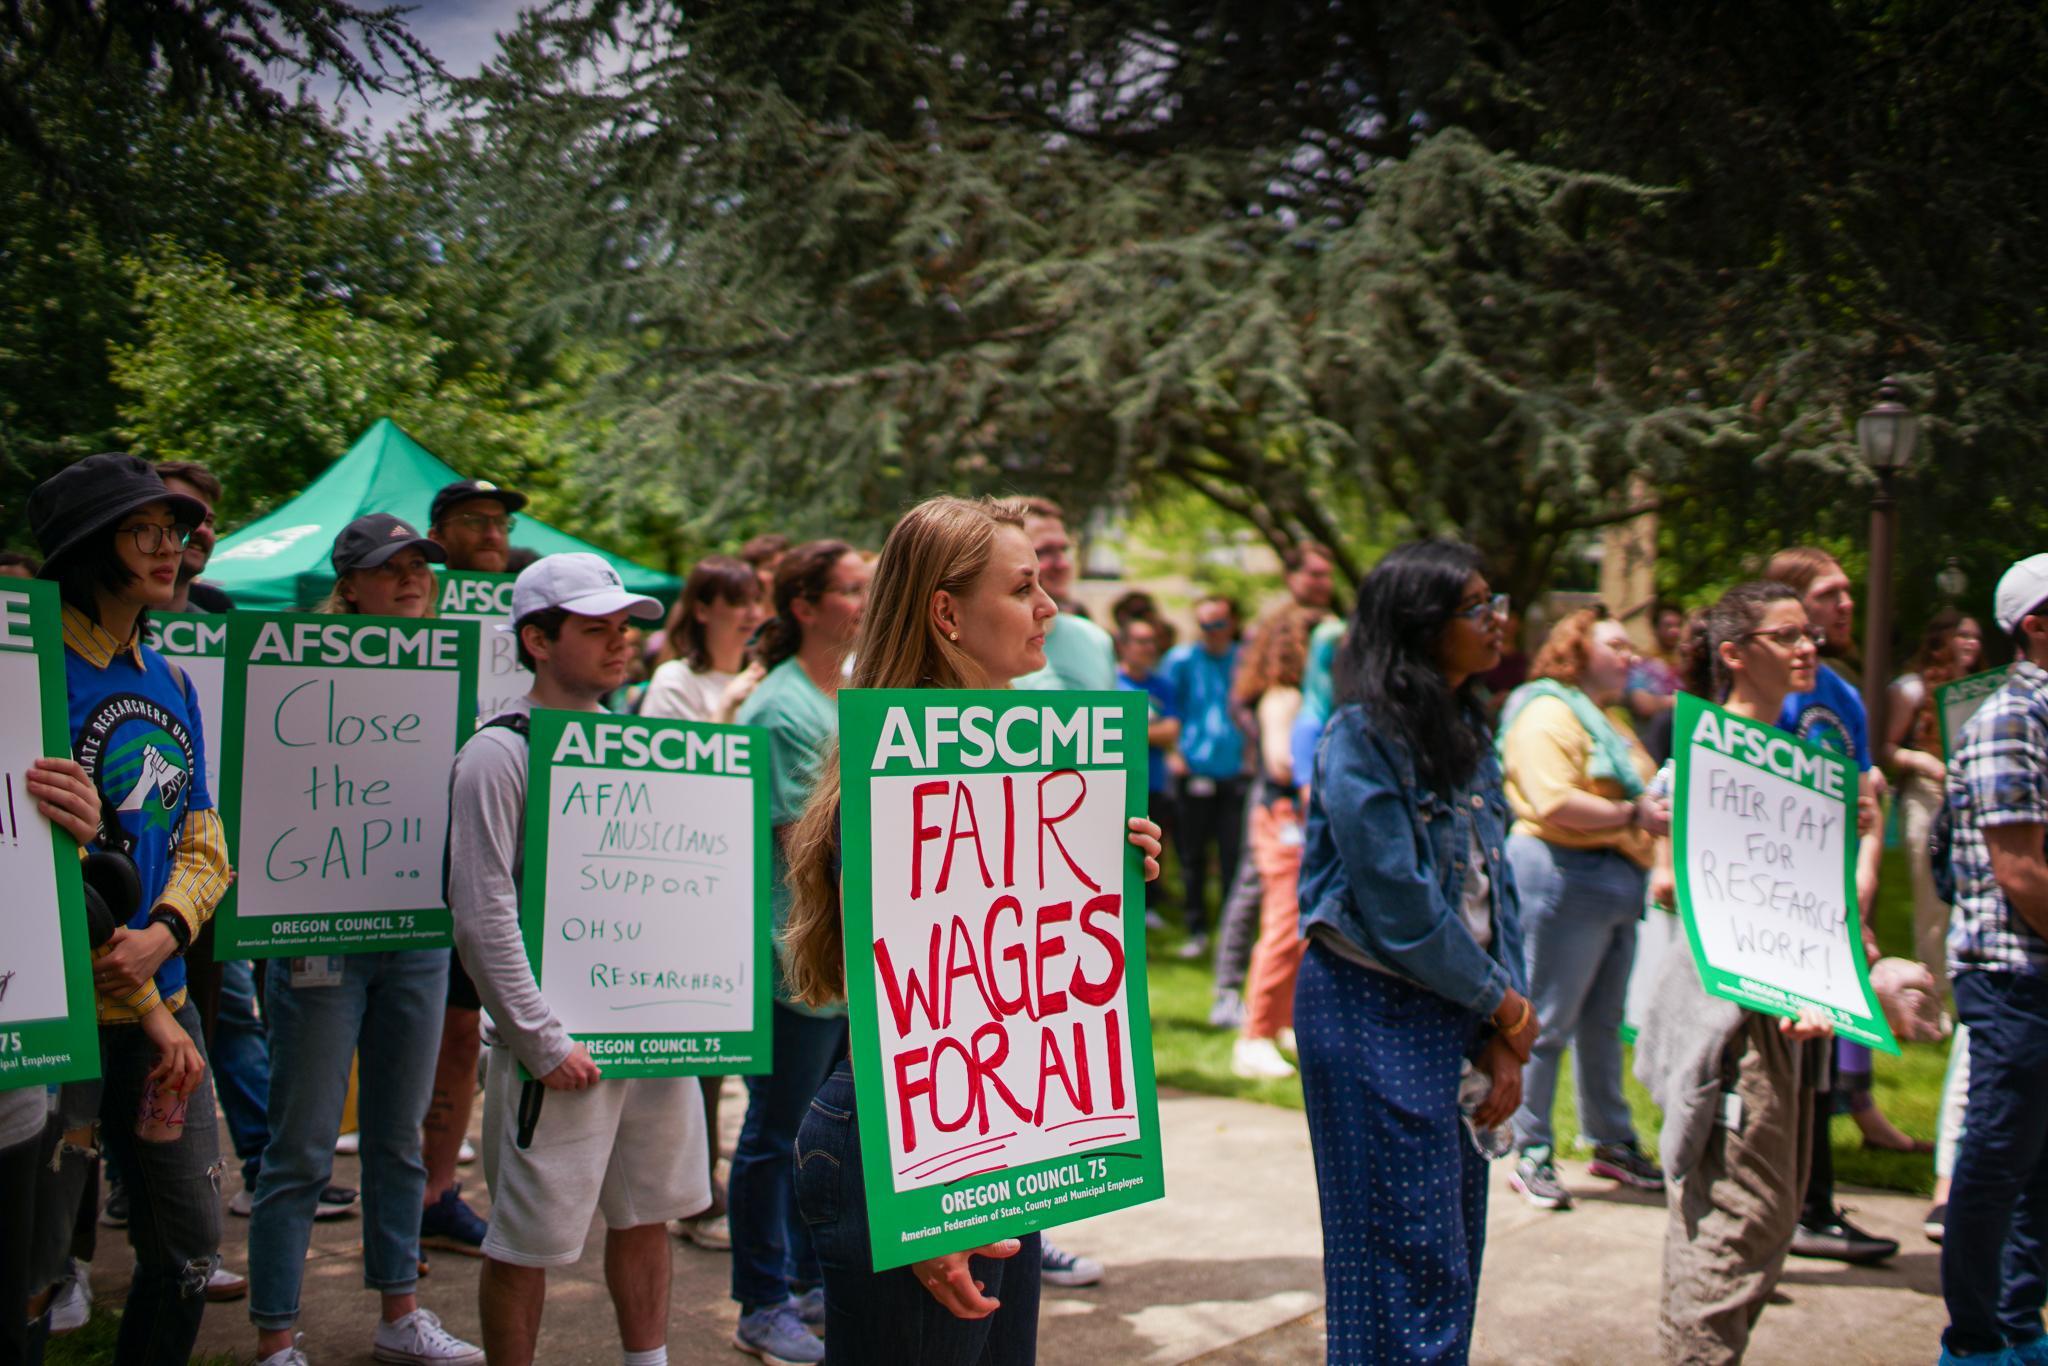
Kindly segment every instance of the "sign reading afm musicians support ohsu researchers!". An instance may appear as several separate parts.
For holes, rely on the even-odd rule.
[[[1142,856],[1127,843],[1127,818],[1146,814],[1146,717],[1143,697],[1128,693],[850,690],[840,693],[844,916],[851,1043],[874,1266],[883,1269],[1160,1198],[1164,1192],[1144,962]]]
[[[4,888],[6,933],[0,937],[0,1090],[92,1078],[100,1075],[96,1016],[77,844],[43,816],[24,785],[27,772],[36,758],[70,754],[60,602],[55,584],[0,578],[0,693],[10,704],[0,711],[0,888]]]
[[[1857,771],[1840,756],[1681,692],[1675,702],[1674,866],[1678,904],[1702,983],[1709,993],[1759,1011],[1796,1018],[1802,1005],[1819,1007],[1844,1037],[1895,1054],[1900,1051],[1869,986],[1854,882],[1857,842]]]
[[[772,1058],[771,859],[768,784],[769,736],[756,728],[542,709],[532,714],[521,925],[535,979],[550,1005],[606,1077],[767,1074]]]
[[[236,855],[237,878],[217,916],[218,951],[223,958],[326,955],[447,946],[453,941],[443,885],[450,774],[456,752],[475,724],[478,653],[477,623],[345,615],[234,613],[227,617],[221,803]]]

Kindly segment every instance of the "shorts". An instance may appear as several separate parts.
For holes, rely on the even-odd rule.
[[[617,1229],[662,1223],[702,1212],[711,1202],[703,1102],[696,1077],[606,1079],[581,1092],[547,1091],[529,1148],[516,1147],[517,1113],[522,1084],[517,1058],[508,1047],[493,1044],[488,1051],[482,1156],[491,1202],[489,1230],[482,1247],[484,1255],[506,1264],[534,1267],[564,1266],[580,1260],[593,1212],[602,1212],[607,1228]]]
[[[465,969],[458,951],[451,947],[446,1002],[447,1008],[474,1011],[481,1011],[480,997],[473,981]]]

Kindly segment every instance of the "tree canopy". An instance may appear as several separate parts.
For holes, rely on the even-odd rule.
[[[0,192],[22,210],[0,228],[0,454],[12,483],[101,438],[226,462],[250,508],[290,492],[352,413],[381,402],[471,413],[441,437],[481,467],[553,486],[570,521],[664,558],[756,529],[876,533],[910,500],[939,490],[1039,489],[1084,509],[1193,491],[1280,544],[1307,534],[1345,548],[1405,532],[1458,531],[1489,551],[1502,586],[1523,597],[1567,575],[1592,532],[1647,505],[1661,509],[1666,586],[1702,593],[1783,540],[1820,539],[1855,559],[1867,484],[1851,434],[1881,375],[1898,373],[1926,420],[1922,463],[1905,477],[1904,607],[1926,607],[1936,567],[1956,555],[1979,586],[2043,532],[2047,168],[2029,151],[2048,129],[2048,20],[2023,0],[1795,0],[1646,7],[1602,0],[931,2],[919,0],[558,0],[524,14],[480,76],[439,86],[439,113],[373,145],[336,129],[316,105],[193,73],[175,46],[190,36],[147,0],[133,6],[28,8],[30,34],[0,35],[0,93],[28,91],[36,140],[0,127]],[[218,32],[288,44],[285,65],[355,83],[413,78],[429,63],[396,13],[316,0],[237,0]],[[44,194],[56,164],[107,194]],[[281,59],[228,43],[245,76]],[[137,77],[106,97],[108,63]]]

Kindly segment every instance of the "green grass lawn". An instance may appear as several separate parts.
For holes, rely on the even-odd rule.
[[[1303,1103],[1299,1080],[1248,1082],[1231,1075],[1232,1032],[1207,1027],[1213,980],[1208,960],[1187,964],[1173,955],[1183,941],[1177,931],[1151,934],[1148,966],[1157,1076],[1161,1085],[1301,1109]],[[1874,1088],[1880,1106],[1899,1128],[1915,1138],[1933,1139],[1948,1046],[1907,1044],[1901,1058],[1877,1055]],[[1853,1119],[1840,1115],[1831,1122],[1838,1181],[1927,1195],[1933,1188],[1932,1157],[1865,1150]],[[1877,919],[1879,943],[1887,954],[1911,954],[1910,892],[1903,852],[1886,852]],[[1570,1154],[1580,1138],[1568,1055],[1553,1117],[1561,1151]],[[1646,1092],[1627,1070],[1624,1085],[1645,1147],[1653,1152],[1660,1118]],[[1178,897],[1162,896],[1164,906],[1178,905]]]
[[[44,1359],[47,1366],[101,1366],[113,1360],[118,1336],[120,1317],[118,1306],[96,1304],[86,1325],[73,1334],[51,1340]],[[238,1366],[238,1358],[231,1353],[191,1357],[188,1366]]]

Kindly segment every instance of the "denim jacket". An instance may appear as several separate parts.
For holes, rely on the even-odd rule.
[[[1420,782],[1406,742],[1386,732],[1355,702],[1335,711],[1317,751],[1300,878],[1300,928],[1304,938],[1319,924],[1363,950],[1381,965],[1484,1017],[1494,1012],[1510,987],[1525,994],[1528,988],[1517,889],[1504,847],[1510,821],[1498,762],[1491,746],[1484,746],[1472,780],[1448,800]],[[1489,950],[1479,947],[1459,913],[1475,821],[1491,884],[1493,940]]]

